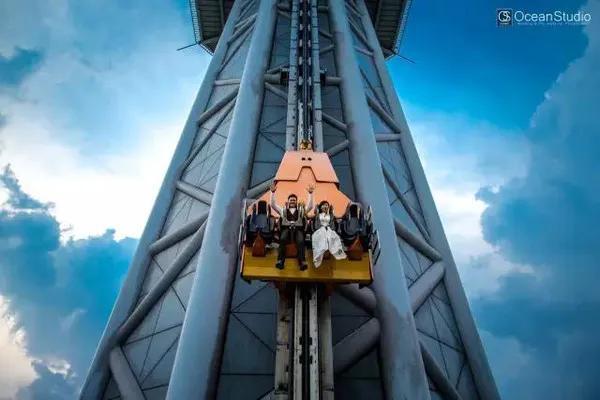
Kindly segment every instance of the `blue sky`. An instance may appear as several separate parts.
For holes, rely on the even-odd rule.
[[[400,52],[415,63],[394,59],[388,63],[430,182],[503,398],[535,399],[592,398],[599,392],[598,371],[600,320],[599,272],[600,181],[597,109],[600,98],[600,1],[528,1],[526,7],[516,0],[447,2],[414,0]],[[175,49],[193,41],[186,1],[149,0],[142,2],[9,0],[0,2],[0,320],[0,398],[39,399],[70,399],[77,392],[184,122],[210,58],[197,47],[176,53]],[[589,26],[519,27],[500,29],[495,26],[496,7],[524,8],[533,11],[586,9],[594,18]]]

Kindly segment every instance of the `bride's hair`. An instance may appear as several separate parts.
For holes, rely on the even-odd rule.
[[[332,207],[330,203],[328,201],[324,200],[319,203],[317,208],[319,213],[322,212],[322,206],[326,204],[329,206],[329,211],[327,212],[331,213],[332,211]]]

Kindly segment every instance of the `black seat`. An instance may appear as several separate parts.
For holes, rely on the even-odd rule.
[[[275,225],[275,219],[271,216],[269,208],[266,201],[260,200],[252,206],[252,213],[246,217],[246,243],[251,246],[259,232],[261,236],[266,243],[271,243],[274,237]]]
[[[353,243],[358,236],[366,249],[368,242],[368,225],[364,217],[361,207],[359,203],[350,203],[348,206],[339,226],[339,232],[344,244],[348,246]]]

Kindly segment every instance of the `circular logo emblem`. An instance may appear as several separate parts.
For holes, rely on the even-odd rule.
[[[507,26],[512,24],[512,10],[510,9],[497,9],[497,25],[500,26]]]

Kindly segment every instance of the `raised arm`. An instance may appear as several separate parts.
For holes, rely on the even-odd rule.
[[[313,191],[314,193],[314,187],[313,185],[309,185],[307,189],[308,193],[308,199],[306,207],[306,211],[307,213],[313,210],[314,204]]]
[[[274,193],[275,191],[275,186],[273,183],[270,188],[271,193],[270,194],[270,205],[273,210],[280,216],[282,215],[283,211],[283,209],[279,206],[276,204],[275,199]]]

